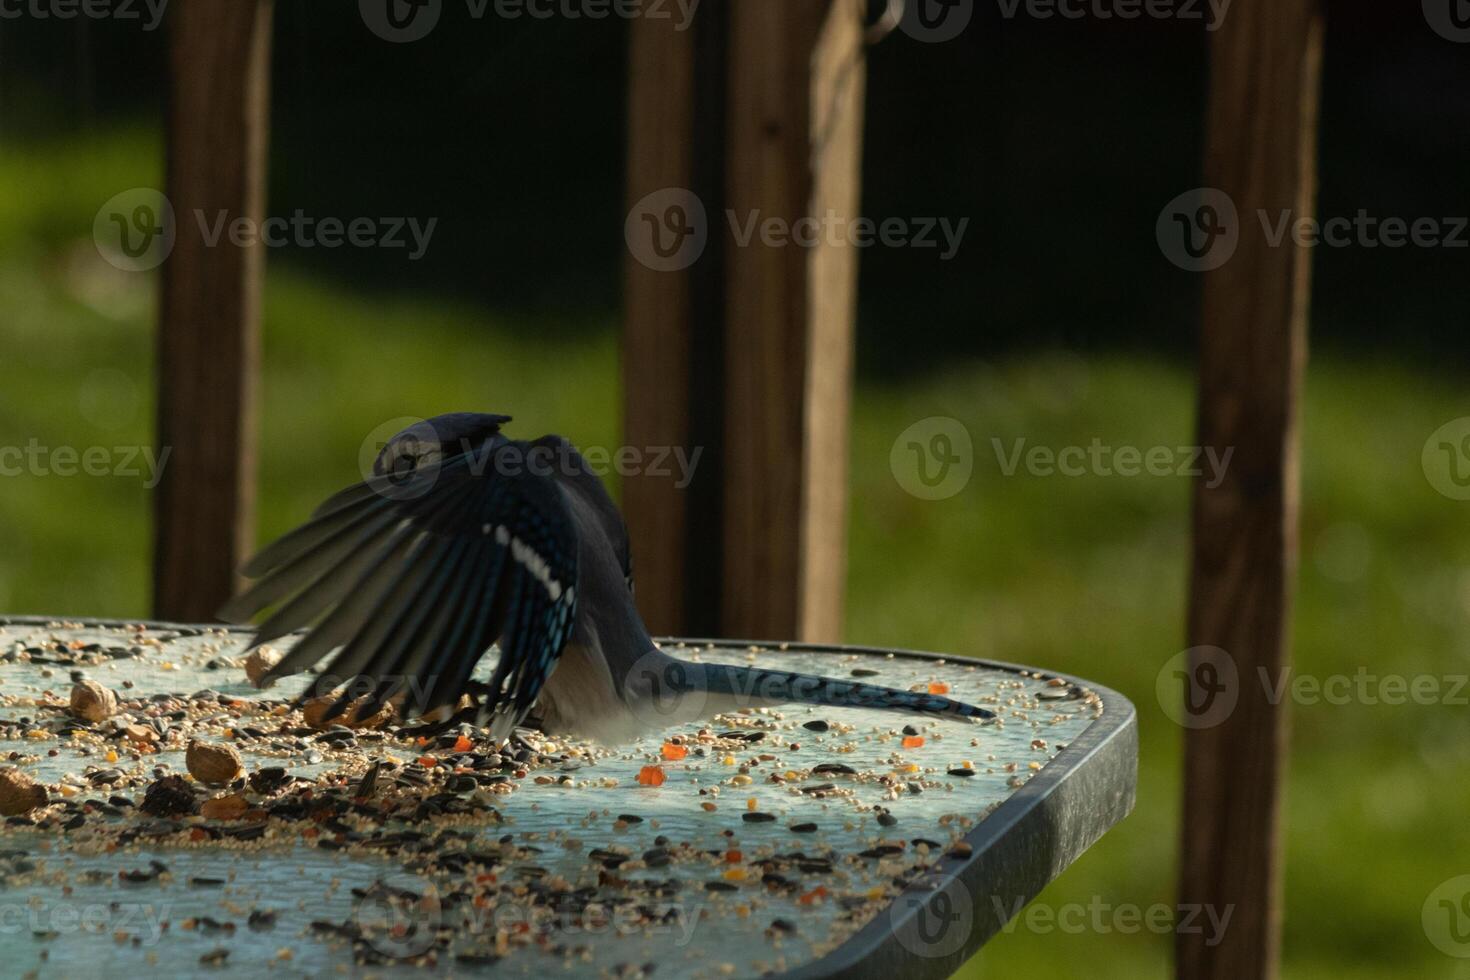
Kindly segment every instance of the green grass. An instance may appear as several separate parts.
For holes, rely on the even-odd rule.
[[[957,364],[912,387],[861,391],[855,436],[848,640],[924,647],[1040,664],[1088,676],[1127,694],[1139,708],[1142,737],[1137,811],[1038,899],[1051,906],[1173,904],[1182,736],[1160,709],[1153,685],[1163,663],[1182,648],[1189,483],[1178,477],[1004,476],[990,439],[1045,445],[1183,446],[1191,442],[1193,393],[1187,370],[1136,359],[1031,356],[999,365]],[[1462,675],[1470,671],[1465,627],[1470,616],[1470,541],[1464,532],[1467,507],[1434,493],[1420,469],[1420,448],[1438,424],[1465,412],[1459,388],[1391,365],[1327,361],[1314,364],[1305,407],[1302,548],[1294,633],[1296,671],[1303,674]],[[1451,963],[1427,944],[1419,925],[1420,905],[1436,883],[1462,872],[1470,836],[1462,818],[1470,793],[1454,775],[1467,761],[1464,706],[1321,705],[1295,708],[1287,799],[1286,976],[1451,976]],[[1086,962],[1088,975],[1131,977],[1165,973],[1169,937],[1094,932],[1029,934],[1020,927],[990,944],[977,959],[975,974],[1026,975]],[[888,446],[905,425],[930,414],[964,420],[976,442],[976,471],[965,493],[946,502],[923,502],[900,491],[886,468]]]
[[[1130,696],[1140,711],[1141,753],[1138,809],[1038,898],[1049,907],[1172,904],[1178,839],[1181,734],[1154,697],[1159,668],[1182,648],[1189,484],[1185,478],[1003,475],[991,439],[1040,445],[1185,446],[1192,440],[1193,389],[1187,367],[1135,357],[1032,354],[997,363],[939,363],[927,378],[897,386],[860,385],[855,408],[847,639],[1031,662],[1093,678]],[[300,277],[276,261],[266,295],[260,535],[283,531],[328,492],[356,478],[360,446],[379,422],[465,407],[513,411],[523,432],[562,431],[585,445],[615,446],[619,430],[615,323],[594,331],[542,330],[427,297],[370,294]],[[1357,672],[1446,675],[1470,673],[1470,506],[1435,494],[1420,469],[1420,447],[1439,424],[1467,412],[1464,385],[1385,361],[1351,362],[1326,357],[1313,364],[1305,399],[1302,548],[1294,630],[1296,670],[1317,676]],[[1463,975],[1424,938],[1419,922],[1422,901],[1439,881],[1470,870],[1470,780],[1465,707],[1297,705],[1288,775],[1285,976],[1341,978]],[[96,207],[122,189],[158,183],[157,144],[145,134],[121,133],[78,145],[0,149],[0,325],[7,377],[0,389],[0,446],[131,446],[151,441],[151,281],[101,263],[89,239]],[[150,496],[137,477],[0,476],[0,610],[120,616],[146,615]],[[1022,925],[990,942],[966,975],[1160,977],[1168,972],[1170,937],[1150,933],[1034,931]],[[910,423],[935,414],[961,419],[975,440],[975,476],[960,496],[930,503],[905,494],[888,468],[891,444]]]

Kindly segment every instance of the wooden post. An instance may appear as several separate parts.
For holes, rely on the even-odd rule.
[[[833,641],[839,637],[845,557],[846,483],[857,248],[827,236],[815,247],[765,245],[758,232],[748,245],[728,249],[725,555],[724,621],[728,630],[739,635]],[[745,228],[775,217],[796,233],[803,222],[832,220],[835,232],[857,216],[865,74],[863,4],[842,0],[826,3],[747,0],[732,6],[728,199],[734,222]]]
[[[1180,901],[1184,906],[1209,905],[1232,916],[1222,941],[1212,947],[1201,934],[1180,932],[1176,938],[1177,976],[1191,980],[1276,977],[1280,932],[1280,805],[1286,747],[1285,704],[1271,704],[1260,671],[1277,681],[1287,664],[1290,608],[1298,554],[1298,400],[1305,360],[1310,273],[1309,253],[1287,238],[1274,246],[1260,230],[1258,212],[1304,218],[1313,214],[1322,22],[1317,0],[1239,0],[1213,39],[1206,183],[1230,195],[1239,213],[1239,243],[1235,255],[1204,278],[1199,425],[1200,445],[1234,450],[1225,479],[1212,489],[1198,480],[1194,489],[1194,537],[1188,630],[1190,647],[1217,646],[1232,656],[1238,673],[1239,701],[1223,723],[1189,731],[1186,742]]]
[[[712,250],[706,216],[702,253],[664,265],[651,260],[641,241],[630,238],[625,267],[626,326],[622,337],[625,442],[636,447],[676,447],[701,454],[690,484],[680,489],[672,479],[641,473],[623,477],[622,508],[630,530],[638,606],[654,633],[718,634],[718,521],[720,480],[719,425],[720,317],[713,300],[720,278],[709,274]],[[661,234],[663,217],[693,201],[719,201],[721,175],[710,167],[723,156],[720,102],[724,92],[721,52],[724,41],[723,4],[706,3],[689,29],[679,30],[672,19],[636,18],[631,25],[628,143],[629,236]]]
[[[698,446],[706,450],[695,482],[686,492],[642,477],[624,481],[624,495],[644,613],[655,630],[833,641],[839,636],[845,559],[846,482],[857,249],[839,238],[857,212],[865,71],[863,4],[855,0],[745,0],[701,6],[692,38],[652,21],[633,27],[629,199],[635,204],[672,188],[693,191],[704,213],[706,245],[691,266],[671,271],[653,269],[634,252],[628,275],[624,370],[629,444]],[[758,228],[772,219],[786,231],[768,240]]]
[[[232,592],[237,566],[253,544],[256,408],[263,248],[232,246],[227,237],[209,246],[196,216],[226,213],[230,219],[263,220],[267,137],[271,0],[189,0],[171,11],[171,103],[168,121],[167,194],[176,215],[177,239],[163,272],[158,335],[158,418],[160,446],[172,451],[155,499],[154,609],[158,619],[188,622],[212,621],[216,609]]]

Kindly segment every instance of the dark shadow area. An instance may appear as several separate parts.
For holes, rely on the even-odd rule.
[[[950,358],[1061,345],[1079,350],[1142,349],[1187,354],[1192,348],[1199,279],[1170,265],[1155,242],[1155,222],[1166,201],[1200,183],[1208,32],[1200,21],[1005,18],[999,3],[977,3],[971,25],[954,41],[926,44],[898,32],[871,50],[863,213],[872,218],[969,220],[957,255],[945,262],[938,248],[868,248],[862,259],[859,366],[866,375],[889,376],[928,370]],[[280,4],[277,12],[270,212],[275,215],[438,217],[431,249],[417,262],[385,249],[290,249],[274,259],[374,290],[434,291],[516,316],[538,330],[579,330],[618,314],[622,261],[626,21],[471,15],[466,4],[449,2],[433,34],[415,43],[389,44],[367,30],[353,4]],[[1469,214],[1470,57],[1428,27],[1418,4],[1331,3],[1321,131],[1320,215],[1446,219]],[[58,139],[121,121],[160,118],[166,51],[164,31],[80,18],[0,20],[0,139]],[[1397,352],[1424,361],[1464,358],[1459,336],[1470,301],[1467,249],[1353,246],[1316,250],[1314,320],[1318,346]]]

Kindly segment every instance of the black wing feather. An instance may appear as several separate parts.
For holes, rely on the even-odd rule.
[[[307,523],[270,546],[247,565],[247,573],[261,580],[225,608],[231,619],[243,620],[278,602],[285,602],[261,627],[256,644],[316,623],[271,672],[270,678],[300,672],[340,649],[310,690],[317,695],[342,683],[360,692],[363,679],[372,684],[369,708],[409,688],[408,711],[417,715],[457,701],[482,655],[499,639],[502,653],[481,718],[501,738],[528,713],[570,636],[576,608],[578,547],[573,519],[555,479],[523,465],[529,445],[497,437],[489,446],[401,476],[374,477],[334,495]],[[345,696],[328,714],[347,708]]]

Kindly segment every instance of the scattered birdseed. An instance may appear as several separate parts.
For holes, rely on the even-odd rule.
[[[29,775],[18,769],[12,768],[0,769],[0,815],[11,817],[22,815],[46,804],[48,796],[44,787],[34,782]]]
[[[189,814],[195,811],[196,802],[193,791],[189,784],[179,776],[163,776],[148,787],[140,807],[142,811],[156,817],[165,817]]]
[[[250,683],[257,688],[265,688],[266,684],[266,674],[281,661],[281,654],[271,646],[261,646],[252,650],[246,657],[243,663],[243,668]]]
[[[106,720],[117,712],[117,698],[111,690],[97,682],[89,680],[80,680],[74,684],[70,694],[69,710],[72,715],[89,722],[98,723]]]
[[[329,694],[307,701],[302,710],[303,718],[308,727],[319,730],[324,730],[334,725],[340,725],[355,729],[374,729],[382,727],[394,718],[395,710],[391,704],[383,704],[370,711],[366,699],[360,698],[338,706],[342,699],[341,695]]]
[[[209,966],[248,976],[285,962],[304,975],[392,967],[429,901],[438,923],[409,944],[411,965],[481,967],[523,960],[511,973],[565,970],[627,978],[649,976],[654,966],[626,954],[622,915],[630,916],[629,936],[678,936],[692,922],[711,920],[735,944],[752,939],[779,953],[746,964],[757,974],[799,968],[870,922],[939,856],[969,856],[964,834],[1008,792],[997,780],[945,781],[945,773],[896,756],[894,717],[856,710],[830,722],[804,706],[750,709],[613,750],[520,730],[507,746],[491,745],[482,729],[388,718],[357,719],[362,704],[329,719],[336,695],[296,708],[293,699],[312,678],[284,678],[280,694],[261,695],[239,677],[245,636],[218,630],[168,637],[154,629],[88,628],[118,636],[72,647],[66,627],[34,628],[11,660],[5,623],[0,622],[0,739],[13,767],[44,795],[0,829],[0,878],[44,898],[44,888],[129,888],[143,901],[179,886],[197,890],[195,917],[175,920],[148,954],[163,976]],[[1087,692],[1010,672],[889,659],[884,682],[915,690],[944,682],[997,712],[997,723],[963,733],[941,720],[903,725],[903,749],[923,748],[925,737],[965,736],[991,758],[949,773],[964,779],[1009,766],[1024,779],[1083,731],[1101,707]],[[116,712],[95,723],[71,711],[67,685],[51,689],[35,656],[76,687],[94,675],[116,698]],[[658,947],[663,975],[745,971],[698,944]],[[322,884],[322,897],[303,902],[260,877],[289,868]],[[230,772],[196,772],[200,746],[239,760]],[[500,909],[515,911],[514,929],[475,930]],[[921,835],[908,842],[876,838],[873,829],[899,826]],[[167,936],[183,933],[220,945],[174,949]],[[836,674],[815,655],[794,652],[779,656],[817,658],[794,668]],[[739,824],[717,817],[733,786],[742,787],[727,811],[741,814]],[[277,943],[251,943],[253,935],[279,926]],[[118,929],[122,942],[139,943],[139,929]],[[80,940],[63,934],[43,940],[53,947]],[[662,785],[658,797],[621,796]],[[803,731],[823,737],[802,751]],[[753,663],[778,656],[756,648]],[[410,932],[385,935],[395,921]]]
[[[241,757],[235,749],[227,745],[217,745],[191,740],[186,751],[186,764],[189,772],[202,783],[220,785],[231,782],[243,773],[243,763]]]
[[[205,819],[220,820],[234,820],[243,817],[249,809],[249,804],[242,796],[232,794],[227,796],[207,800],[201,804],[199,812]]]

